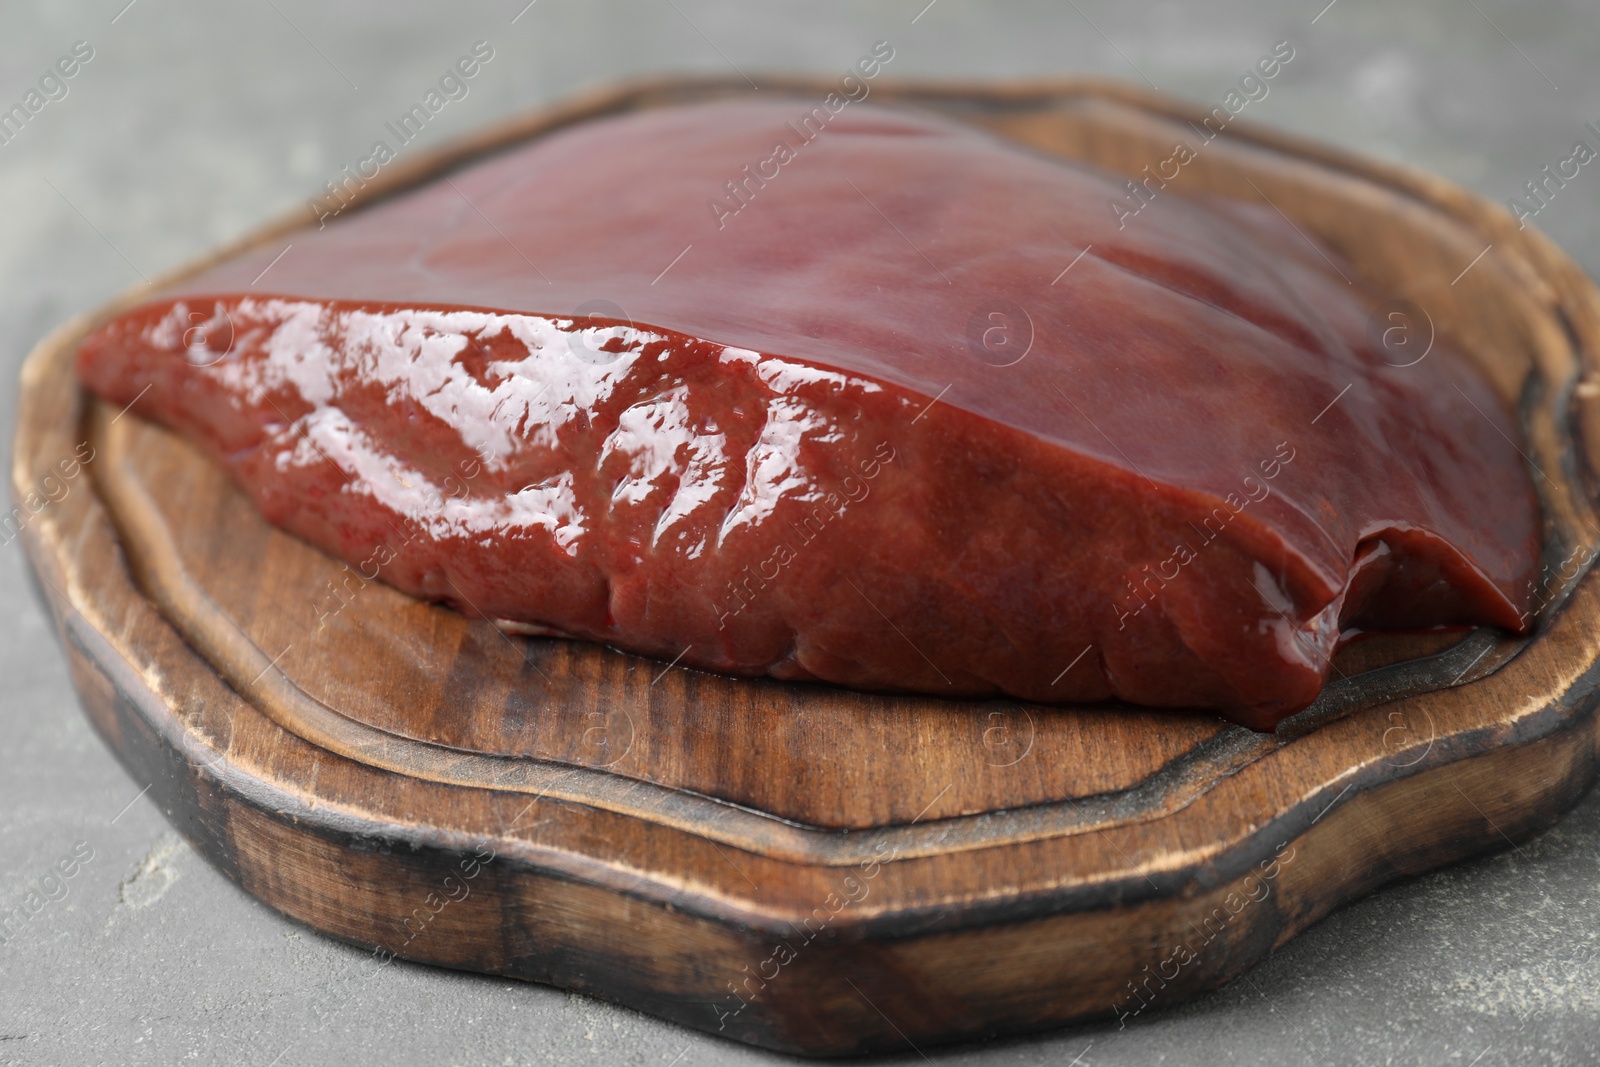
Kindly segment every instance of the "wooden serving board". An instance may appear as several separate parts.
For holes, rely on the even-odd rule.
[[[191,842],[248,892],[319,930],[389,955],[563,985],[742,1041],[814,1055],[881,1050],[1046,1027],[1089,1016],[1148,1014],[1230,980],[1335,907],[1392,879],[1502,846],[1551,824],[1595,778],[1600,582],[1590,570],[1600,450],[1600,294],[1557,248],[1492,205],[1438,179],[1232,122],[1161,195],[1208,193],[1271,204],[1406,306],[1410,328],[1436,330],[1479,361],[1522,412],[1549,523],[1542,629],[1525,642],[1487,631],[1368,641],[1345,650],[1323,699],[1270,736],[1199,714],[936,700],[705,675],[582,643],[514,637],[371,582],[263,522],[217,468],[165,430],[87,399],[72,375],[76,342],[140,294],[67,324],[40,345],[25,367],[13,478],[22,533],[93,724]],[[874,98],[932,108],[1051,151],[1133,174],[1199,141],[1199,110],[1114,84],[1066,81],[1012,86],[875,86]],[[370,201],[516,142],[589,117],[746,91],[722,81],[672,81],[619,88],[541,112],[404,167],[369,187]],[[762,89],[819,101],[827,85],[794,80]],[[280,242],[308,218],[302,213],[243,242]]]

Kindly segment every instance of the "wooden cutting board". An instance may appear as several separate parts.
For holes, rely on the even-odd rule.
[[[1104,82],[1061,81],[1010,86],[875,86],[875,99],[929,107],[1038,147],[1141,177],[1183,142],[1197,151],[1161,195],[1213,194],[1268,204],[1343,256],[1394,302],[1374,318],[1401,363],[1444,335],[1482,364],[1523,416],[1549,521],[1540,632],[1521,642],[1487,630],[1367,641],[1345,650],[1323,699],[1270,736],[1205,715],[869,695],[818,686],[722,678],[571,641],[514,637],[371,582],[263,523],[218,468],[162,429],[88,399],[72,376],[77,341],[140,294],[64,325],[37,348],[24,369],[8,538],[20,528],[90,719],[190,842],[251,894],[319,930],[373,949],[372,968],[396,956],[581,989],[721,1036],[810,1055],[892,1050],[1107,1015],[1148,1015],[1232,979],[1335,907],[1392,879],[1507,845],[1552,823],[1595,778],[1600,585],[1593,573],[1600,294],[1559,249],[1494,206],[1442,180],[1234,122],[1208,142],[1200,109]],[[746,92],[723,81],[668,81],[616,88],[521,119],[391,172],[367,189],[369,202],[508,145],[593,116]],[[763,88],[819,102],[827,84],[792,80]],[[288,243],[302,212],[242,243]]]

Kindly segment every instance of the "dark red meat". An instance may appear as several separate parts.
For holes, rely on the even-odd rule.
[[[577,126],[291,240],[229,261],[104,326],[82,345],[80,374],[95,391],[194,438],[224,463],[270,521],[415,595],[701,667],[870,688],[1211,708],[1263,728],[1315,698],[1342,629],[1484,623],[1522,630],[1540,520],[1515,421],[1475,367],[1441,343],[1416,366],[1393,367],[1368,339],[1369,304],[1307,240],[1266,208],[1207,206],[1166,191],[1120,230],[1108,203],[1123,196],[1121,182],[932,117],[853,105],[808,141],[794,122],[804,106],[782,101],[660,110]]]

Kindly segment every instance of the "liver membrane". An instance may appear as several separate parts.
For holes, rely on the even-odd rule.
[[[1315,698],[1343,630],[1465,624],[1524,629],[1540,516],[1513,417],[1473,365],[1441,342],[1418,364],[1395,367],[1367,336],[1373,298],[1269,208],[1202,202],[1167,189],[1129,218],[1122,181],[930,116],[852,103],[834,115],[784,100],[664,109],[579,125],[293,238],[221,263],[103,327],[83,345],[79,369],[91,389],[185,433],[223,462],[269,520],[397,587],[480,616],[526,623],[702,668],[871,688],[1206,708],[1263,729]]]

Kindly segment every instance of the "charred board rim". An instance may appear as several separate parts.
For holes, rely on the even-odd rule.
[[[747,887],[714,860],[690,870],[720,839],[694,817],[675,825],[625,812],[642,840],[682,842],[676,862],[635,870],[597,846],[576,852],[487,819],[458,824],[397,816],[395,796],[488,794],[490,788],[430,781],[368,765],[360,768],[386,809],[368,815],[321,799],[291,777],[239,762],[162,693],[157,665],[137,662],[97,598],[138,585],[112,532],[109,552],[94,546],[115,517],[93,490],[36,515],[22,535],[73,666],[75,682],[97,730],[136,776],[155,779],[168,817],[230,877],[272,906],[344,940],[374,947],[386,943],[385,887],[412,864],[446,871],[465,844],[490,839],[505,853],[507,879],[556,879],[578,897],[635,900],[640,945],[610,945],[597,979],[507,959],[493,940],[515,930],[503,925],[403,952],[406,958],[527,977],[604,994],[697,1028],[719,1032],[704,1007],[719,989],[694,967],[669,978],[624,974],[630,959],[647,971],[649,939],[688,922],[706,942],[756,951],[799,915],[779,890],[813,870],[838,872],[867,833],[901,835],[870,906],[847,913],[814,954],[844,976],[865,963],[925,991],[936,985],[926,953],[1026,955],[1012,933],[1082,922],[1109,931],[1127,915],[1177,914],[1211,900],[1284,842],[1366,841],[1372,852],[1344,861],[1240,923],[1234,948],[1192,975],[1171,1002],[1227,981],[1336,906],[1393,879],[1504,846],[1554,821],[1594,781],[1600,670],[1600,576],[1588,569],[1551,604],[1546,626],[1514,650],[1482,636],[1485,656],[1498,646],[1508,658],[1484,676],[1427,696],[1451,714],[1446,728],[1423,747],[1387,754],[1368,737],[1346,767],[1286,796],[1260,825],[1226,824],[1218,837],[1186,850],[1110,859],[1096,870],[1074,869],[1094,826],[984,841],[954,831],[1008,821],[1019,825],[1058,803],[850,832],[805,826],[723,801],[657,786],[780,831],[781,840],[726,843],[764,861],[773,884]],[[1543,313],[1558,319],[1572,358],[1531,414],[1586,508],[1596,488],[1596,348],[1600,343],[1600,296],[1572,263],[1537,231],[1519,232],[1503,210],[1440,180],[1239,123],[1227,136],[1253,149],[1339,172],[1512,248]],[[821,974],[816,990],[750,1011],[727,1036],[787,1051],[833,1054],[905,1047],[901,1033],[920,1043],[1031,1030],[1107,1013],[1121,978],[1086,994],[1077,974],[1058,969],[1028,976],[1036,992],[974,988],[968,1008],[923,1012],[913,1003],[886,1003],[887,1015],[854,1005],[838,977]],[[19,501],[36,492],[54,458],[41,434],[58,443],[94,413],[71,385],[70,350],[89,329],[140,300],[143,289],[63,327],[42,343],[25,366],[12,488]],[[540,132],[611,112],[740,92],[740,83],[709,79],[650,82],[595,93],[411,161],[371,188],[371,203]],[[1013,86],[876,86],[882,99],[1028,111],[1078,100],[1182,120],[1198,110],[1124,86],[1076,80]],[[358,903],[333,912],[274,871],[325,845],[372,863]],[[929,896],[917,872],[1023,856],[1052,859],[1059,872],[1026,884],[991,884],[958,871]],[[1254,740],[1280,754],[1308,751],[1350,724],[1336,718],[1312,733]],[[1064,803],[1106,802],[1107,835],[1165,820],[1128,818],[1124,791]],[[274,853],[237,848],[246,818],[283,828]],[[1262,788],[1262,764],[1248,762],[1212,790],[1226,798]],[[1360,813],[1384,806],[1405,816],[1390,838],[1372,838]],[[305,225],[299,213],[211,257],[208,262]],[[267,717],[243,686],[227,690],[219,672],[214,684],[240,715]],[[131,609],[142,625],[171,629],[168,612],[146,601]],[[1104,948],[1137,972],[1127,937],[1105,932]],[[824,93],[823,81],[772,79],[771,88]],[[34,409],[72,413],[67,428],[30,417]],[[1196,827],[1192,800],[1169,816]],[[182,658],[207,667],[205,655],[184,644]],[[531,920],[508,905],[500,921]],[[103,485],[103,465],[91,467],[92,485]],[[641,783],[613,775],[631,793]],[[1466,657],[1460,646],[1435,658]]]
[[[264,864],[310,865],[299,850],[370,856],[376,848],[396,877],[420,864],[445,873],[474,841],[470,834],[410,834],[357,817],[321,818],[295,792],[249,776],[208,774],[200,763],[208,750],[170,716],[152,715],[137,705],[161,700],[139,684],[130,663],[103,676],[115,689],[109,700],[95,701],[81,680],[92,723],[137,778],[154,783],[151,796],[192,843],[231,880],[290,917],[373,953],[380,967],[395,941],[382,916],[369,913],[358,927],[333,929],[312,902],[262,893]],[[1399,841],[1375,871],[1343,863],[1333,872],[1339,892],[1305,899],[1292,895],[1286,881],[1267,907],[1254,912],[1240,951],[1220,952],[1170,995],[1174,1005],[1235,978],[1335,907],[1391,881],[1486,851],[1507,848],[1549,826],[1586,791],[1596,772],[1595,721],[1577,720],[1543,738],[1362,791],[1283,838],[1308,855],[1351,847],[1350,837],[1383,833],[1399,813],[1415,809],[1417,786],[1464,768],[1468,773],[1451,785],[1459,801],[1437,811],[1421,839]],[[855,1013],[830,1011],[821,1027],[814,1012],[797,1019],[753,1017],[731,1030],[712,1026],[727,995],[717,986],[627,991],[618,1000],[689,1027],[774,1050],[824,1056],[907,1050],[907,1046],[1035,1032],[1067,1022],[1114,1016],[1128,995],[1125,981],[1104,981],[1067,1011],[1021,1019],[1008,1009],[977,1024],[960,1017],[920,1026],[891,1006],[893,1017],[858,1006]],[[1210,915],[1238,880],[1231,873],[1272,852],[1266,838],[1258,848],[1181,894],[1150,898],[1112,897],[1075,912],[1061,905],[985,913],[969,930],[977,945],[961,940],[968,931],[923,916],[892,923],[857,924],[813,950],[819,971],[860,978],[858,948],[876,939],[891,952],[905,948],[964,946],[965,954],[989,950],[994,936],[1037,941],[1059,937],[1060,922],[1095,918],[1090,909],[1130,911],[1166,929]],[[735,934],[756,961],[770,937],[786,933],[780,921],[747,926],[743,916],[686,909],[684,900],[642,894],[638,885],[616,885],[611,891],[646,905],[632,916],[637,942],[647,945],[657,932],[705,915]],[[594,870],[574,869],[548,854],[506,841],[507,880],[542,878],[572,885],[595,885]],[[1555,803],[1542,811],[1520,808],[1482,791],[1483,781],[1504,782],[1525,778],[1530,755],[1548,775],[1543,794]],[[244,847],[232,808],[281,828],[288,842],[282,852],[263,854]],[[403,957],[450,967],[483,969],[433,941]],[[64,637],[69,652],[95,670],[93,645],[105,639],[90,626],[86,634],[64,617],[65,629],[89,640]],[[588,992],[608,992],[603,980],[563,980],[496,969]],[[1133,979],[1167,949],[1132,958],[1125,973]],[[917,969],[898,965],[895,979],[918,980]],[[1181,913],[1159,924],[1167,908]]]

